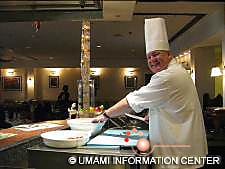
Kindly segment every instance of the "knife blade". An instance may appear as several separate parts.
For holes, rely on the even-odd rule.
[[[126,116],[136,119],[143,121],[146,121],[145,118],[138,116],[133,115],[131,114],[125,113]]]
[[[116,126],[120,128],[122,128],[122,126],[121,126],[116,122],[110,118],[109,120]]]

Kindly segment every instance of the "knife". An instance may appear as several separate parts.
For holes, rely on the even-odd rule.
[[[109,120],[116,126],[120,128],[122,128],[122,126],[121,126],[116,122],[110,118]]]
[[[126,116],[136,119],[143,121],[146,121],[145,118],[138,116],[133,115],[131,114],[125,113]]]

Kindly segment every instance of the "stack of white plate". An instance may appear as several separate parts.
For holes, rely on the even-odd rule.
[[[80,131],[89,132],[92,136],[95,135],[100,132],[104,124],[104,122],[94,123],[92,123],[93,118],[76,118],[78,119],[73,119],[67,120],[67,122],[71,129],[76,131]]]
[[[43,137],[44,144],[50,147],[59,148],[71,148],[81,146],[85,144],[89,141],[90,135],[90,133],[86,132],[77,131],[71,130],[60,130],[56,131],[52,131],[44,133],[41,134],[42,139]]]

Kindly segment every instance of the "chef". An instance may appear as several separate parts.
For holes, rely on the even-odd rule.
[[[155,73],[148,84],[133,92],[129,93],[126,97],[110,108],[106,110],[103,114],[95,118],[94,121],[104,121],[110,118],[118,116],[130,111],[140,112],[144,109],[149,109],[149,131],[151,147],[154,145],[163,145],[155,148],[152,155],[154,156],[169,157],[173,156],[176,157],[204,157],[208,154],[205,130],[201,107],[196,89],[190,76],[187,72],[181,65],[177,64],[170,51],[167,34],[165,20],[162,18],[145,19],[145,37],[147,61],[149,69],[154,73]],[[173,166],[169,165],[158,165],[154,168],[198,168],[202,166],[202,164],[196,165],[178,165]]]

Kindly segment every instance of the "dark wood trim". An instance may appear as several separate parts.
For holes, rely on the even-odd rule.
[[[196,16],[189,22],[185,25],[175,34],[169,39],[169,43],[173,42],[173,41],[188,30],[194,25],[202,19],[205,15],[203,14],[204,15],[200,15]]]
[[[220,0],[203,0],[205,1],[201,0],[184,0],[186,1],[182,0],[137,0],[137,2],[224,2]]]
[[[89,19],[100,19],[103,17],[102,10],[100,9],[93,10],[95,9],[91,10],[47,10],[40,11],[42,10],[36,11],[1,11],[0,9],[0,22],[26,22],[33,21],[38,18],[41,21],[64,20],[80,20],[84,18]]]
[[[166,16],[171,15],[186,16],[194,16],[194,17],[191,21],[186,24],[177,32],[169,39],[169,43],[171,43],[177,38],[187,31],[188,30],[194,25],[202,19],[206,14],[202,14],[190,13],[133,13],[134,17],[136,14],[136,16],[151,15],[151,16],[156,15],[156,16],[159,15]]]
[[[151,15],[170,15],[168,16],[172,15],[185,16],[199,16],[204,15],[206,14],[192,13],[140,13],[136,12],[132,14],[135,16],[136,14],[138,16],[149,15],[153,16]]]

